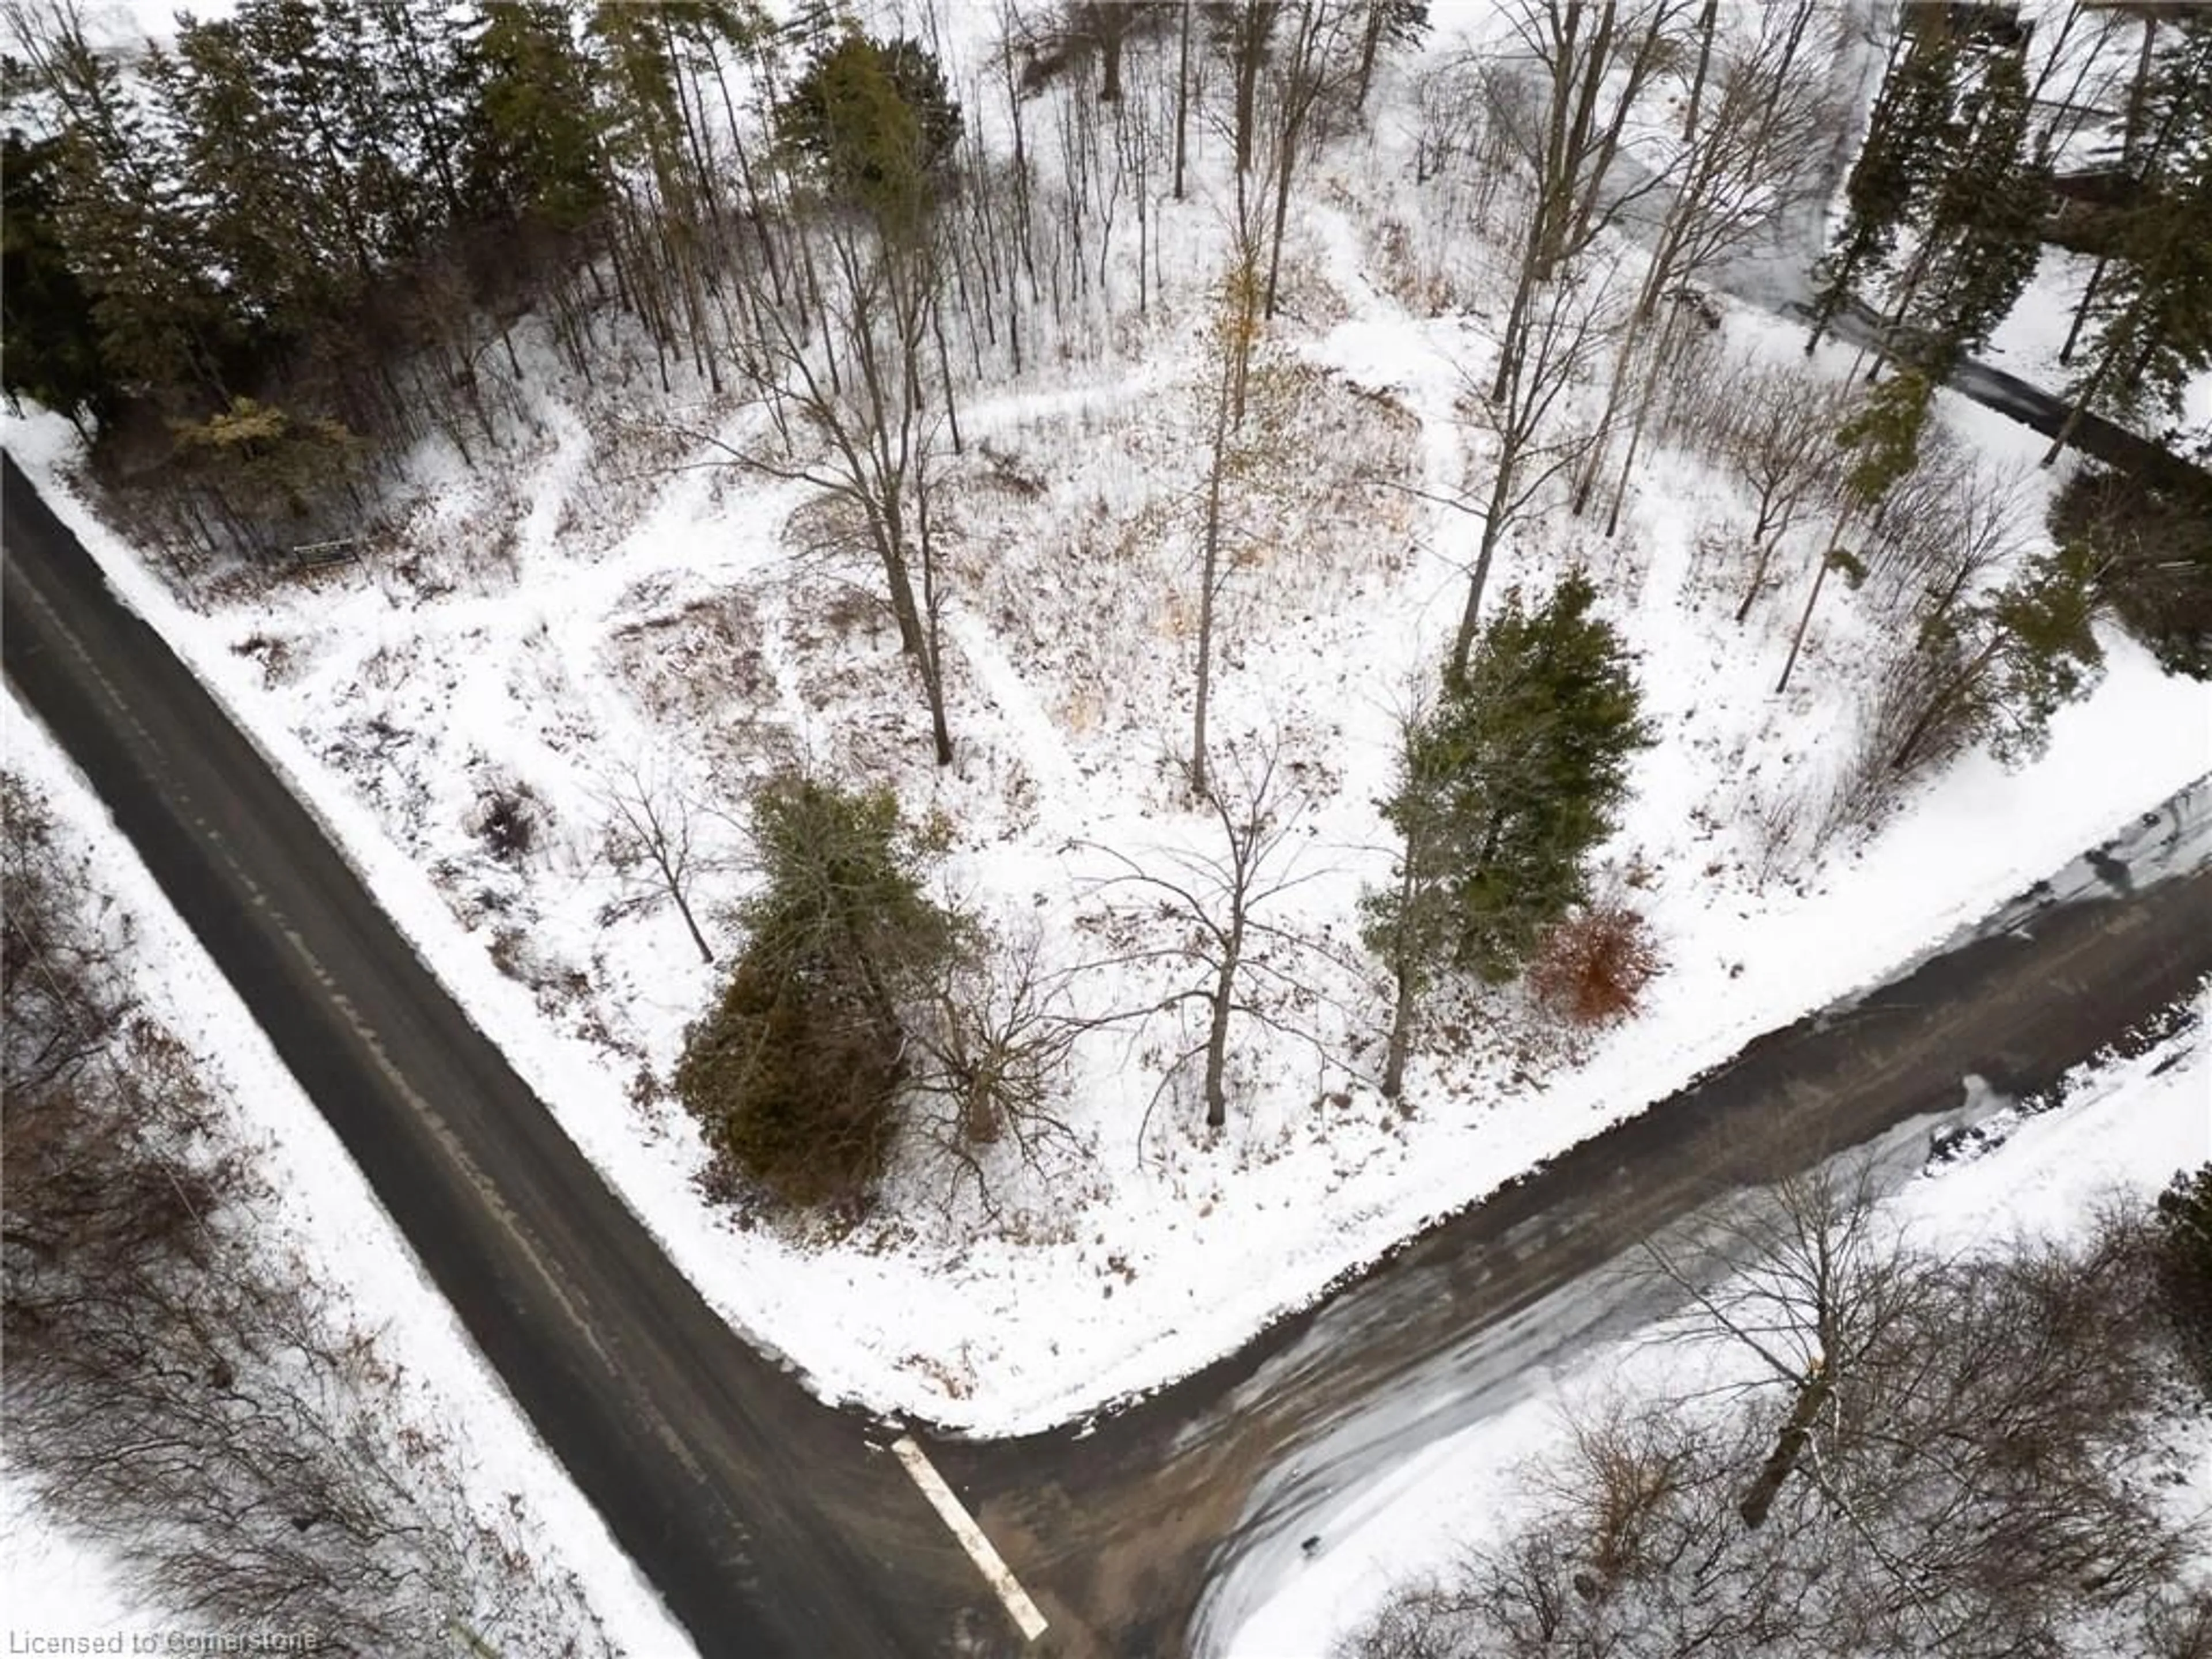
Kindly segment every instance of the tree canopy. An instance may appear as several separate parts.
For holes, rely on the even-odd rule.
[[[920,854],[889,790],[848,792],[799,774],[771,778],[755,795],[750,819],[764,886],[741,910],[750,939],[715,1010],[690,1030],[675,1079],[678,1096],[700,1124],[714,1157],[707,1183],[726,1198],[757,1186],[783,1201],[801,1206],[860,1202],[882,1173],[896,1130],[898,1090],[908,1073],[907,1013],[957,945],[957,921],[923,894],[916,872]]]
[[[1571,570],[1541,603],[1532,606],[1514,589],[1486,627],[1464,675],[1448,678],[1434,714],[1408,726],[1401,785],[1383,810],[1407,844],[1399,884],[1367,899],[1367,936],[1371,948],[1423,975],[1455,969],[1497,982],[1511,978],[1534,952],[1547,928],[1587,896],[1586,855],[1612,832],[1629,790],[1629,760],[1652,741],[1621,635],[1595,612],[1595,590],[1583,573]]]

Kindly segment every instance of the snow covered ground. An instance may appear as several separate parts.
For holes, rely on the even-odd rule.
[[[1481,469],[1462,386],[1489,361],[1484,258],[1447,249],[1412,178],[1409,94],[1397,82],[1372,133],[1340,141],[1315,162],[1291,227],[1286,313],[1263,348],[1267,385],[1285,401],[1275,488],[1249,503],[1224,604],[1214,729],[1231,757],[1277,744],[1304,798],[1278,923],[1310,942],[1278,963],[1302,982],[1275,1010],[1311,1042],[1238,1031],[1231,1127],[1212,1141],[1164,1063],[1192,1035],[1169,1015],[1085,1039],[1063,1106],[1080,1144],[1043,1175],[1002,1169],[995,1214],[924,1170],[904,1170],[879,1213],[852,1230],[734,1219],[698,1196],[699,1138],[660,1086],[717,984],[668,908],[651,905],[604,856],[608,797],[639,771],[690,799],[702,843],[695,905],[726,953],[728,905],[747,891],[743,783],[793,751],[848,777],[894,786],[911,817],[942,816],[948,885],[1007,930],[1035,927],[1056,966],[1176,936],[1109,882],[1120,854],[1146,866],[1208,845],[1170,763],[1189,720],[1192,435],[1206,380],[1198,308],[1221,248],[1219,136],[1199,132],[1193,201],[1154,203],[1163,285],[1152,313],[976,393],[960,410],[973,450],[951,476],[948,666],[957,764],[928,765],[919,696],[883,620],[794,550],[796,494],[722,472],[645,468],[616,363],[587,388],[525,329],[526,416],[498,465],[472,471],[430,446],[414,457],[394,544],[356,568],[197,590],[98,521],[74,477],[73,438],[53,419],[9,423],[5,440],[108,573],[290,779],[439,975],[722,1314],[831,1396],[984,1433],[1060,1422],[1197,1367],[1431,1219],[1668,1093],[1759,1032],[1880,979],[2191,781],[2212,758],[2212,702],[2115,635],[2103,684],[2055,722],[2048,753],[2014,773],[1976,756],[1923,782],[1875,835],[1807,844],[1831,779],[1848,757],[1869,623],[1846,593],[1826,598],[1790,696],[1770,696],[1814,548],[1746,630],[1730,626],[1704,550],[1741,525],[1732,486],[1690,459],[1663,455],[1632,490],[1619,540],[1565,524],[1511,539],[1492,591],[1586,562],[1632,644],[1660,745],[1646,757],[1604,882],[1650,919],[1668,964],[1642,1017],[1570,1061],[1533,1036],[1510,996],[1449,1011],[1412,1068],[1406,1115],[1372,1091],[1383,990],[1353,945],[1357,893],[1390,867],[1377,799],[1389,787],[1394,721],[1456,620],[1473,522],[1375,484],[1377,474],[1448,491]],[[2048,487],[2031,434],[1947,396],[1943,418],[2009,478],[2029,543]],[[1087,1014],[1158,1002],[1193,973],[1158,963],[1089,973],[1073,993]],[[534,845],[501,858],[480,833],[486,806],[502,794],[534,802]],[[1790,330],[1735,307],[1721,340],[1729,350],[1795,357]],[[726,441],[754,417],[692,391],[699,425]],[[955,9],[955,52],[987,14]],[[1465,291],[1443,315],[1429,303],[1446,278]]]
[[[1457,1550],[1501,1532],[1519,1507],[1519,1473],[1564,1443],[1567,1406],[1679,1379],[1684,1351],[1647,1331],[1586,1350],[1535,1383],[1513,1405],[1407,1459],[1372,1468],[1336,1493],[1322,1547],[1309,1558],[1286,1548],[1275,1553],[1293,1564],[1269,1581],[1235,1585],[1246,1616],[1214,1627],[1217,1639],[1198,1651],[1212,1659],[1325,1659],[1334,1641],[1377,1607],[1394,1583],[1449,1567]],[[2154,1193],[2178,1170],[2212,1159],[2212,991],[2198,997],[2195,1025],[2143,1055],[2077,1073],[2063,1107],[2020,1121],[2001,1146],[1973,1161],[1939,1166],[1895,1192],[1885,1206],[1913,1237],[1936,1249],[2007,1235],[2061,1236],[2078,1226],[2099,1199],[2116,1190]],[[2184,1442],[2192,1480],[2174,1495],[2184,1514],[2212,1515],[2212,1419],[2199,1417]]]
[[[654,1658],[691,1652],[690,1644],[513,1404],[412,1255],[341,1145],[300,1091],[254,1020],[166,900],[82,777],[11,693],[0,702],[6,764],[46,793],[64,830],[88,847],[102,884],[136,921],[135,993],[202,1060],[213,1096],[233,1103],[240,1143],[252,1148],[275,1200],[255,1218],[270,1247],[312,1262],[360,1327],[380,1335],[400,1374],[396,1393],[406,1422],[443,1446],[474,1510],[532,1556],[546,1578],[574,1575],[617,1650]],[[0,1608],[9,1652],[58,1651],[26,1645],[35,1636],[170,1638],[191,1627],[140,1599],[101,1548],[56,1530],[12,1480],[0,1485]]]

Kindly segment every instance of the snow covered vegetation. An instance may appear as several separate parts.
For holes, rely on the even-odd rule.
[[[1311,1570],[1263,1587],[1219,1650],[1257,1659],[1462,1659],[1520,1655],[2129,1653],[2159,1659],[2199,1654],[2211,1632],[2212,1414],[2209,1166],[2166,1182],[2174,1159],[2205,1150],[2209,1003],[2203,995],[2144,1042],[2071,1076],[1996,1150],[1936,1158],[1903,1181],[1878,1167],[1912,1146],[1850,1156],[1653,1241],[1620,1271],[1680,1312],[1571,1362],[1519,1404],[1431,1450],[1423,1467],[1375,1472],[1375,1492],[1344,1498]]]
[[[97,48],[68,4],[9,3],[8,389],[40,405],[8,439],[109,573],[289,775],[435,969],[721,1312],[834,1396],[981,1431],[1044,1426],[1189,1371],[1424,1224],[1674,1090],[1761,1030],[1875,980],[2193,780],[2208,753],[2206,478],[2198,464],[2212,188],[2205,21],[2107,8],[1364,0],[544,6],[244,3],[136,58]],[[1948,388],[2022,327],[2021,363],[2065,451]]]
[[[11,701],[6,705],[9,769],[0,772],[0,903],[6,914],[3,1030],[7,1480],[13,1499],[7,1574],[11,1641],[68,1633],[83,1640],[291,1642],[353,1651],[606,1655],[667,1650],[654,1603],[490,1379],[359,1179],[84,786]],[[64,1565],[37,1580],[22,1572],[34,1529]]]

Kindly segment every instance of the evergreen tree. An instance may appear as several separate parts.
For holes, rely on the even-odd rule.
[[[960,106],[951,98],[938,59],[919,42],[902,37],[885,41],[851,30],[818,51],[776,112],[777,130],[787,150],[813,175],[829,199],[864,209],[880,222],[909,222],[945,181],[957,148],[962,118]]]
[[[226,398],[238,341],[226,299],[209,273],[214,263],[205,247],[178,150],[175,127],[157,104],[126,82],[120,64],[91,47],[73,10],[14,16],[17,53],[6,62],[7,97],[51,135],[51,167],[42,172],[55,229],[71,270],[90,301],[100,353],[119,394],[145,393],[174,404],[204,398]],[[148,54],[148,78],[158,86],[163,71],[162,54]]]
[[[1542,605],[1531,610],[1514,589],[1487,626],[1464,674],[1448,677],[1434,714],[1409,724],[1399,787],[1383,810],[1406,843],[1396,881],[1364,898],[1364,939],[1391,968],[1401,996],[1394,1027],[1410,1018],[1412,1000],[1440,973],[1459,969],[1494,983],[1510,979],[1535,951],[1547,928],[1586,897],[1585,857],[1612,832],[1628,790],[1630,757],[1652,743],[1623,641],[1612,625],[1592,614],[1596,592],[1586,576],[1571,571]],[[1402,1054],[1403,1031],[1394,1030],[1393,1053]]]
[[[2096,571],[2099,592],[2120,622],[2153,653],[2165,672],[2212,681],[2212,483],[2178,468],[2172,477],[2155,479],[2092,465],[2076,471],[2062,488],[2051,510],[2051,529],[2058,541],[2087,559]]]
[[[1934,384],[1927,374],[1907,369],[1875,384],[1837,434],[1837,442],[1850,456],[1843,477],[1848,513],[1862,515],[1872,512],[1917,463],[1920,441],[1932,410]]]
[[[2143,187],[2115,229],[2114,256],[2088,309],[2095,333],[2094,349],[2074,389],[2075,410],[2044,458],[2048,465],[2070,438],[2081,412],[2095,408],[2123,419],[2143,419],[2178,409],[2182,389],[2193,375],[2212,367],[2212,18],[2192,14],[2177,20],[2172,42],[2161,52],[2146,88],[2145,122],[2158,139],[2145,148]]]
[[[1383,817],[1401,839],[1397,866],[1389,887],[1365,891],[1361,898],[1362,941],[1385,965],[1392,979],[1393,1007],[1381,1091],[1389,1098],[1400,1097],[1418,1007],[1452,958],[1457,937],[1450,883],[1454,828],[1444,746],[1434,737],[1434,714],[1410,717],[1401,728],[1398,787],[1383,806]]]
[[[241,396],[202,421],[172,421],[175,463],[181,477],[203,490],[219,515],[246,544],[272,551],[278,536],[292,542],[318,537],[325,528],[320,516],[337,492],[353,483],[362,453],[361,440],[341,422],[325,417],[297,416],[280,407]]]
[[[82,431],[85,418],[105,422],[118,402],[117,388],[102,355],[91,300],[73,270],[54,215],[56,141],[27,142],[16,131],[9,131],[0,159],[0,191],[4,191],[4,207],[0,207],[0,370],[9,400],[27,396],[66,416]]]
[[[574,39],[568,10],[556,0],[516,0],[486,9],[472,49],[481,65],[482,90],[464,141],[467,193],[478,211],[489,216],[533,221],[558,234],[571,234],[590,225],[608,204],[610,185],[601,143],[603,118],[594,99],[591,68]]]
[[[1890,266],[1900,230],[1913,220],[1941,173],[1957,102],[1960,55],[1957,41],[1938,8],[1902,8],[1898,52],[1869,118],[1868,133],[1846,185],[1847,215],[1834,246],[1824,261],[1811,310],[1813,326],[1805,349],[1809,356],[1834,317],[1865,298]]]
[[[645,169],[653,178],[664,209],[691,217],[696,185],[684,164],[675,64],[655,7],[626,3],[624,0],[604,0],[592,11],[589,29],[603,56],[607,121],[605,138],[617,163]]]
[[[349,273],[344,263],[349,239],[331,217],[329,173],[300,159],[313,141],[286,112],[270,102],[273,66],[264,52],[295,50],[300,44],[285,31],[264,29],[251,40],[240,20],[186,23],[179,31],[174,55],[158,65],[156,86],[179,130],[185,184],[198,209],[198,230],[212,264],[222,270],[231,307],[243,331],[267,340],[303,332],[329,313],[351,283],[368,280],[367,246],[352,243],[361,268]],[[302,9],[278,19],[271,7],[258,6],[240,13],[266,23],[308,21]]]
[[[1934,384],[1944,382],[1960,360],[1985,343],[2032,278],[2039,256],[2041,224],[2048,198],[2049,168],[2031,142],[2033,102],[2025,63],[2026,34],[2014,30],[1976,30],[1973,21],[1935,7],[1906,12],[1906,54],[1887,79],[1847,190],[1849,213],[1814,300],[1813,344],[1837,313],[1854,303],[1883,311],[1893,338]],[[1901,271],[1892,272],[1900,235],[1909,235],[1912,253]]]
[[[388,111],[363,39],[363,9],[337,0],[247,0],[234,20],[240,51],[266,114],[263,135],[304,230],[321,249],[321,269],[315,274],[341,304],[373,283],[386,259],[417,245],[423,217],[418,184],[390,151],[392,116]]]
[[[479,21],[506,8],[487,5],[476,15],[436,0],[387,0],[376,7],[348,6],[356,15],[367,12],[368,48],[378,59],[384,106],[425,202],[434,203],[437,216],[448,224],[463,222],[470,211],[465,191],[465,123],[483,95],[483,62],[475,48]]]
[[[2153,1217],[2152,1240],[2162,1299],[2203,1386],[2212,1394],[2212,1162],[2191,1171],[2180,1170],[2158,1198]]]
[[[1955,158],[1943,168],[1918,228],[1922,243],[1908,291],[1899,305],[1916,366],[1935,384],[1944,383],[1961,360],[1985,344],[2033,276],[2041,252],[2041,226],[2049,196],[2049,167],[2032,154],[2030,127],[2033,103],[2021,50],[1984,54],[1980,80],[1962,101],[1962,135]]]
[[[858,1202],[880,1175],[896,1127],[897,1093],[907,1071],[908,1008],[959,945],[961,924],[924,895],[915,872],[920,852],[888,790],[848,793],[815,780],[790,774],[769,781],[754,799],[751,823],[765,887],[742,911],[750,939],[715,1011],[688,1032],[675,1088],[714,1150],[709,1185],[726,1198],[757,1182],[787,1203]]]

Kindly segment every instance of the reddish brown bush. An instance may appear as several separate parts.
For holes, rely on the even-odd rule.
[[[1549,930],[1528,972],[1528,984],[1540,1007],[1577,1026],[1598,1026],[1628,1017],[1636,1012],[1643,990],[1662,966],[1646,923],[1638,913],[1620,903],[1602,902],[1580,908]]]

